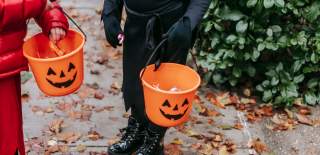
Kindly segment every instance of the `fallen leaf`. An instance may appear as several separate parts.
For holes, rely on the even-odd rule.
[[[88,148],[84,145],[82,144],[78,144],[80,145],[77,145],[76,149],[78,152],[82,153]]]
[[[183,141],[181,139],[177,138],[173,139],[170,143],[172,144],[181,145],[183,144]]]
[[[251,90],[249,88],[245,88],[243,91],[243,93],[246,97],[250,97],[251,95]]]
[[[121,90],[121,86],[116,82],[114,82],[110,87],[109,93],[113,94],[114,95],[118,95],[119,94]]]
[[[308,107],[299,107],[298,110],[299,114],[304,115],[310,115],[311,113],[311,109]]]
[[[97,131],[91,131],[93,130],[89,131],[87,136],[90,140],[95,141],[96,141],[103,138],[104,137],[100,135]]]
[[[313,121],[308,117],[304,115],[298,114],[296,114],[296,116],[298,120],[299,123],[307,125],[313,126]]]
[[[170,155],[183,155],[183,153],[180,147],[180,145],[172,144],[168,144],[166,145],[165,146],[165,154]]]
[[[222,155],[229,155],[228,150],[227,152],[227,147],[223,145],[223,147],[222,145],[219,149],[219,153],[217,154]]]
[[[63,141],[68,143],[69,144],[73,143],[74,142],[75,142],[81,138],[81,134],[80,133],[72,132],[63,132],[65,133],[61,133],[57,134],[57,137],[59,141]]]
[[[103,92],[99,91],[96,91],[94,95],[95,98],[99,100],[101,100],[105,97],[104,96]]]
[[[243,129],[243,125],[239,122],[236,122],[233,127],[235,129],[242,130]]]
[[[231,125],[223,124],[225,125],[220,125],[219,128],[223,130],[229,130],[233,129],[233,126]]]
[[[54,109],[50,106],[45,108],[44,107],[43,112],[48,113],[53,113],[54,111]]]
[[[58,120],[53,120],[49,125],[49,130],[54,133],[56,133],[54,134],[60,133],[62,125],[64,121],[61,119],[56,119]]]
[[[202,145],[199,151],[201,153],[205,155],[212,155],[214,151],[214,147],[213,149],[212,145],[208,144],[203,144],[205,145]]]
[[[249,147],[254,149],[256,152],[260,154],[264,152],[268,151],[268,149],[266,145],[267,144],[265,144],[262,142],[261,141],[258,137],[257,139],[250,140],[248,144]]]

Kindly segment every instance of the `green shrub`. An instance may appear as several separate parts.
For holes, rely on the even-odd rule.
[[[197,54],[199,63],[206,73],[205,76],[206,81],[212,82],[216,85],[228,85],[232,87],[246,84],[250,84],[260,94],[261,98],[264,102],[271,102],[277,106],[290,106],[296,99],[301,98],[307,103],[313,105],[320,102],[320,33],[320,1],[316,0],[217,0],[213,0],[209,10],[205,16],[203,23],[200,28],[200,33],[199,38],[196,43]]]

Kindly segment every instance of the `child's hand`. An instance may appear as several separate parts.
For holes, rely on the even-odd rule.
[[[65,30],[64,30],[61,28],[53,28],[50,30],[50,34],[49,37],[52,42],[56,43],[61,40],[66,36],[66,34]]]

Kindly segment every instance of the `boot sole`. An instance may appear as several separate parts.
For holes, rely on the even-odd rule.
[[[109,150],[108,151],[108,155],[131,155],[136,151],[131,151],[127,153],[119,153],[113,152]]]

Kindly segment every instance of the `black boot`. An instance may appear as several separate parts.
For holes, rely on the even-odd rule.
[[[148,129],[142,146],[137,150],[136,155],[164,155],[163,137],[164,134],[158,133],[160,132],[153,131],[149,129]]]
[[[111,155],[130,155],[136,151],[143,143],[143,141],[145,133],[145,127],[141,124],[135,119],[131,116],[128,121],[128,125],[125,129],[125,132],[120,141],[112,145],[108,148],[108,154]]]

